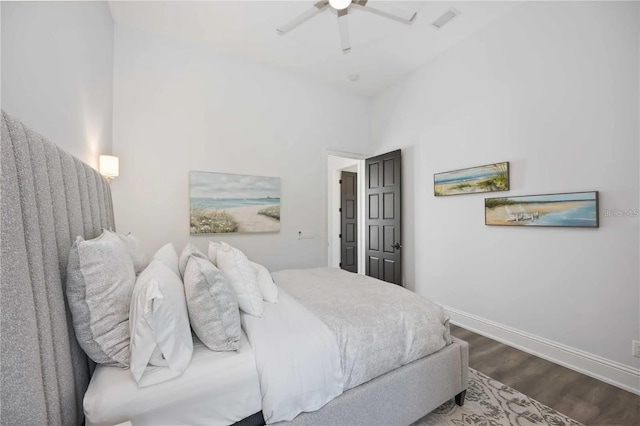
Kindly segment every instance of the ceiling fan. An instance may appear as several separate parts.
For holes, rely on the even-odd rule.
[[[417,11],[408,19],[368,6],[368,0],[322,0],[316,2],[312,8],[276,30],[279,35],[285,35],[302,24],[320,13],[333,9],[337,12],[342,50],[344,54],[348,53],[351,49],[348,27],[347,17],[351,10],[360,10],[365,11],[408,25],[412,24],[417,16]]]

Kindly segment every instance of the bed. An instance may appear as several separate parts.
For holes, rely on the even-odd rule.
[[[265,337],[263,322],[243,315],[243,326],[246,331],[239,351],[220,355],[196,344],[191,364],[181,378],[140,390],[133,387],[127,377],[128,371],[95,365],[79,347],[65,302],[64,290],[67,259],[73,239],[79,235],[86,239],[96,238],[103,229],[116,230],[109,186],[99,173],[55,146],[3,111],[2,116],[2,191],[1,195],[2,297],[1,325],[2,329],[1,408],[2,422],[8,424],[82,424],[87,414],[87,424],[111,424],[132,419],[134,424],[167,424],[168,415],[183,411],[182,424],[262,424],[265,419],[268,423],[308,425],[381,424],[410,424],[451,398],[462,405],[467,384],[468,347],[465,342],[442,335],[446,342],[431,352],[410,343],[400,351],[401,343],[382,351],[376,341],[393,341],[397,337],[392,331],[384,338],[368,337],[372,344],[351,345],[366,327],[348,329],[359,320],[338,320],[354,306],[367,307],[358,300],[370,278],[326,268],[274,272],[274,280],[282,290],[285,302],[263,318],[274,320],[295,314],[303,315],[309,323],[320,322],[331,332],[336,345],[333,360],[317,359],[335,370],[337,365],[344,366],[340,392],[325,391],[331,398],[281,423],[271,409],[261,412],[271,403],[264,385],[268,373],[274,382],[285,381],[285,374],[273,368],[273,336]],[[381,282],[373,296],[384,300],[390,293],[409,292]],[[355,280],[345,294],[337,295],[340,279]],[[402,332],[415,342],[422,339],[422,333],[412,334],[412,326]],[[387,302],[387,320],[393,317],[393,300]],[[376,359],[374,353],[390,352],[388,359]],[[396,320],[400,331],[407,319],[400,315]],[[331,291],[318,291],[321,284],[333,286]],[[109,417],[116,407],[119,417]],[[171,403],[165,397],[172,391]],[[318,344],[315,337],[308,344]],[[401,314],[405,308],[395,308]]]

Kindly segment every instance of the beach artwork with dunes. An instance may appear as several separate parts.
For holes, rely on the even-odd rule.
[[[444,196],[509,190],[509,162],[501,162],[492,164],[445,172],[434,174],[434,196]]]
[[[595,228],[599,227],[598,204],[598,191],[583,192],[522,196],[499,198],[485,198],[485,225],[557,227],[588,227]]]
[[[280,232],[280,178],[244,175],[191,171],[190,176],[190,234]]]

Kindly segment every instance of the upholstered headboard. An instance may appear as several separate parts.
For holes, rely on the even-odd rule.
[[[1,225],[0,234],[1,256],[0,318],[1,334],[1,424],[83,424],[82,400],[94,367],[77,343],[69,312],[66,308],[65,283],[67,260],[71,245],[78,235],[90,239],[100,235],[102,228],[115,229],[110,189],[105,179],[94,169],[60,149],[2,110],[1,153]]]

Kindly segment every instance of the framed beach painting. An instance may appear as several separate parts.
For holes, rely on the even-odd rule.
[[[509,190],[509,162],[497,163],[440,173],[434,174],[434,196],[444,196]]]
[[[599,221],[598,191],[582,192],[536,195],[507,197],[503,198],[485,198],[485,225],[512,226],[566,227],[578,227],[595,228],[599,227]]]
[[[280,178],[206,172],[191,171],[189,188],[190,194],[190,234],[280,232]]]

